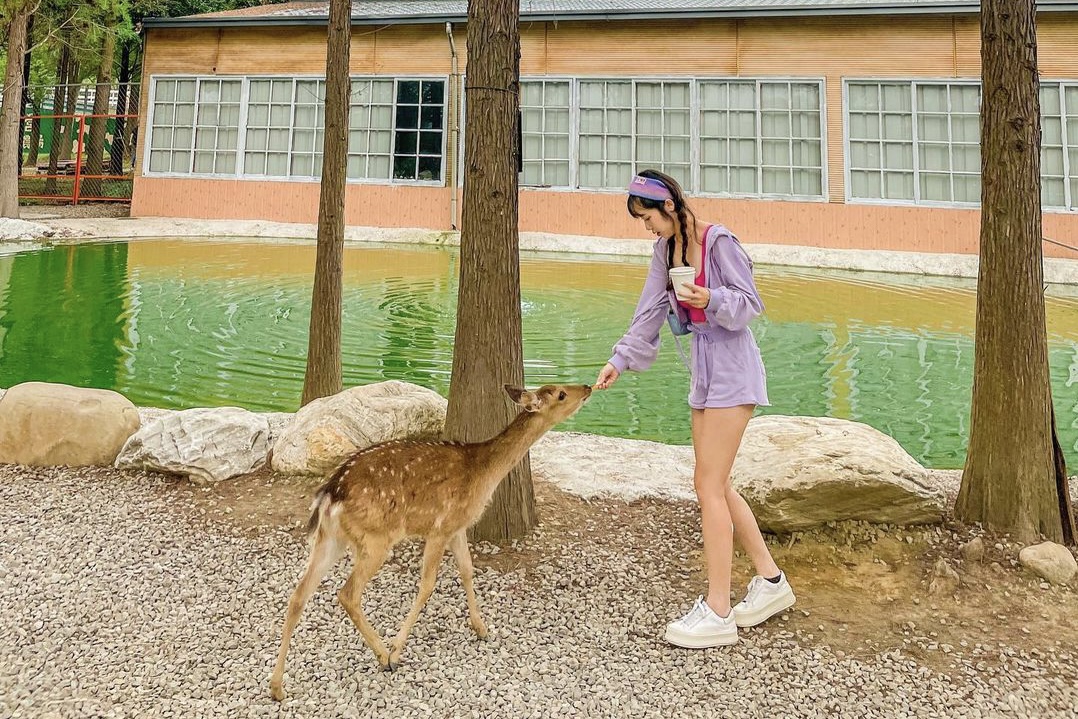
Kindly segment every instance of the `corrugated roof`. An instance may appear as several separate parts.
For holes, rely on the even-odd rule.
[[[521,18],[530,20],[625,19],[672,16],[685,17],[735,17],[833,14],[938,13],[974,13],[979,11],[979,0],[520,0]],[[256,24],[325,24],[330,3],[326,0],[293,0],[289,2],[251,7],[246,9],[175,18],[149,19],[145,24],[153,26]],[[467,17],[467,0],[353,0],[353,20],[357,23],[459,21]],[[1038,10],[1078,11],[1078,0],[1039,0]]]

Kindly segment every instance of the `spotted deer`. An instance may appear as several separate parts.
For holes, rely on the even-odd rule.
[[[473,586],[474,571],[465,531],[478,520],[500,482],[543,434],[575,413],[593,392],[587,385],[546,385],[533,392],[506,384],[505,391],[523,410],[500,435],[479,443],[431,442],[407,440],[386,442],[358,452],[345,461],[316,493],[308,526],[311,549],[307,567],[289,601],[278,658],[270,683],[272,698],[283,700],[283,674],[291,637],[305,605],[326,574],[349,550],[356,556],[353,571],[338,594],[339,601],[386,672],[395,669],[411,629],[433,591],[439,565],[447,546],[454,556],[466,595],[471,627],[481,639],[487,637],[487,628],[480,614]],[[425,537],[419,590],[415,600],[391,647],[387,648],[364,614],[362,603],[363,590],[382,565],[391,549],[403,538]]]

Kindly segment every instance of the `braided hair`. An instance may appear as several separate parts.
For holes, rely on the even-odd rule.
[[[691,266],[687,258],[687,250],[690,236],[696,242],[696,217],[687,204],[682,188],[674,178],[657,170],[648,169],[638,172],[639,176],[656,180],[666,186],[670,193],[679,227],[678,231],[681,238],[681,261],[684,266]],[[664,201],[655,200],[631,195],[627,199],[627,208],[630,215],[639,219],[644,209],[657,210],[661,215],[669,219],[671,217],[664,205]],[[674,266],[674,254],[675,246],[674,237],[668,239],[668,268]],[[668,290],[670,285],[668,280]]]

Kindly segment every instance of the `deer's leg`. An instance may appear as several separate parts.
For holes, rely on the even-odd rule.
[[[322,535],[312,549],[305,572],[290,599],[282,633],[282,637],[277,662],[270,681],[272,699],[279,701],[283,700],[283,678],[286,659],[291,637],[306,603],[327,573],[341,557],[344,551],[336,541],[326,535]]]
[[[429,536],[426,541],[423,556],[419,591],[413,605],[392,645],[390,660],[391,668],[397,664],[407,638],[420,612],[425,605],[433,591],[439,566],[447,544],[447,539],[442,537]]]
[[[449,545],[456,561],[467,598],[470,622],[472,628],[480,638],[485,639],[488,635],[488,630],[480,614],[473,584],[474,570],[467,539],[466,530],[462,530],[452,537]]]
[[[338,599],[370,648],[374,653],[383,670],[391,670],[389,653],[382,639],[368,621],[362,607],[362,596],[367,584],[382,566],[388,553],[389,543],[387,538],[375,538],[368,535],[357,545],[356,563],[353,571],[338,595]]]

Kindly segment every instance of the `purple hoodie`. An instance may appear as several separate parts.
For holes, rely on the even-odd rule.
[[[722,225],[713,225],[707,233],[705,280],[711,293],[710,300],[704,311],[706,323],[691,323],[693,386],[689,404],[697,408],[733,406],[739,404],[768,405],[764,370],[758,347],[748,327],[750,321],[763,312],[764,306],[754,283],[751,261],[734,236]],[[615,345],[609,362],[622,374],[627,370],[642,371],[650,367],[657,357],[661,334],[670,306],[675,309],[683,321],[687,321],[687,313],[676,301],[673,290],[668,290],[667,239],[659,239],[655,243],[648,274],[629,329]]]

